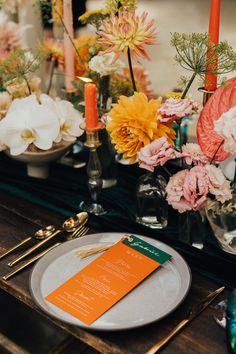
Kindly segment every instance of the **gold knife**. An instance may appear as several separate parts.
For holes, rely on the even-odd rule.
[[[62,230],[56,230],[56,231],[51,234],[51,235],[46,238],[29,249],[27,250],[19,256],[9,263],[8,264],[9,267],[11,267],[15,265],[15,264],[19,262],[33,252],[39,248],[53,238],[58,234],[64,231]]]
[[[185,326],[196,317],[214,300],[225,288],[226,287],[221,287],[216,290],[208,295],[208,296],[199,303],[193,306],[186,318],[181,321],[170,333],[159,341],[148,350],[145,354],[155,354],[173,337]]]
[[[2,277],[4,280],[8,280],[11,277],[16,274],[20,271],[27,267],[34,262],[43,256],[51,250],[60,245],[62,243],[56,243],[47,249],[31,258],[30,260],[26,261],[15,269],[10,272]]]

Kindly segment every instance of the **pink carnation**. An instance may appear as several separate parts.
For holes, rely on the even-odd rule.
[[[166,188],[167,196],[167,200],[170,205],[175,209],[176,209],[181,213],[192,209],[190,204],[184,197],[183,187],[186,176],[188,174],[188,170],[183,170],[170,177],[170,178]]]
[[[174,146],[170,145],[166,138],[167,137],[162,137],[143,147],[138,153],[138,157],[141,169],[142,168],[144,168],[152,172],[153,172],[155,167],[158,165],[163,165],[169,160],[178,157],[177,155],[180,154],[172,147]]]
[[[235,130],[236,124],[236,106],[235,106],[229,110],[221,115],[221,117],[216,121],[215,122],[215,131],[225,140],[224,143],[224,150],[231,153],[231,154],[235,154],[236,152],[236,128]]]
[[[208,174],[209,180],[209,192],[216,197],[216,199],[222,203],[232,198],[232,195],[230,187],[230,182],[226,179],[221,170],[221,169],[213,165],[206,165],[206,170]]]
[[[199,210],[205,203],[207,199],[207,195],[209,190],[208,183],[208,176],[206,170],[203,166],[196,166],[189,170],[184,170],[177,173],[171,177],[168,183],[166,188],[167,196],[167,200],[170,205],[175,209],[182,213],[189,210]]]
[[[204,165],[208,163],[209,162],[207,158],[203,153],[199,145],[195,143],[188,143],[184,145],[183,144],[181,157],[185,160],[186,164],[191,165],[192,165],[192,162],[195,165]]]
[[[196,166],[189,170],[187,175],[186,176],[184,183],[183,192],[184,190],[184,198],[189,202],[192,207],[193,210],[198,210],[206,203],[207,199],[207,195],[209,191],[209,182],[207,172],[204,166]]]
[[[179,98],[180,99],[175,99],[171,97],[171,98],[167,99],[161,106],[159,112],[160,110],[160,115],[159,117],[160,121],[165,122],[174,121],[180,119],[181,119],[187,115],[191,115],[195,111],[197,111],[197,104],[192,99],[188,98],[183,99]]]

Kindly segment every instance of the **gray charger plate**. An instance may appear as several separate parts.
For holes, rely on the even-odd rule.
[[[99,254],[94,255],[82,260],[75,253],[79,247],[106,244],[112,244],[120,240],[124,233],[98,233],[85,236],[71,241],[67,241],[51,251],[38,261],[32,271],[30,279],[30,288],[32,296],[39,307],[48,314],[59,320],[88,329],[108,331],[130,329],[146,325],[163,318],[177,308],[187,295],[191,284],[191,274],[188,265],[178,252],[169,246],[157,240],[145,236],[137,235],[143,240],[172,255],[172,259],[168,261],[110,309],[103,315],[89,326],[86,325],[74,317],[45,300],[46,296],[96,258]]]

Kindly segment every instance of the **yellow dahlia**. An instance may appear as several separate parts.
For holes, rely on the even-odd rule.
[[[110,120],[107,124],[107,130],[111,137],[112,142],[115,146],[117,152],[123,154],[123,156],[133,162],[136,160],[137,154],[141,148],[158,138],[165,136],[172,145],[176,134],[170,125],[164,124],[157,119],[158,113],[161,103],[161,98],[148,101],[147,96],[143,93],[136,93],[131,97],[121,96],[117,104],[114,104],[112,109],[109,113]]]
[[[145,45],[151,45],[156,43],[156,29],[154,25],[154,20],[150,21],[146,21],[147,17],[147,13],[143,12],[141,16],[136,15],[135,11],[130,11],[124,10],[118,12],[117,17],[115,14],[111,14],[108,19],[102,20],[100,30],[97,32],[100,36],[99,42],[109,46],[106,50],[99,53],[102,54],[110,52],[114,52],[115,56],[114,61],[116,61],[121,53],[126,54],[129,47],[132,57],[137,60],[138,57],[145,58],[151,60],[148,55],[145,49]]]

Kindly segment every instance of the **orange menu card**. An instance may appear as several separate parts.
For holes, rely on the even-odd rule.
[[[45,299],[88,325],[92,323],[122,298],[162,264],[171,258],[171,256],[137,237],[132,235],[121,240],[104,253],[89,264],[63,284],[56,289],[45,298]]]

